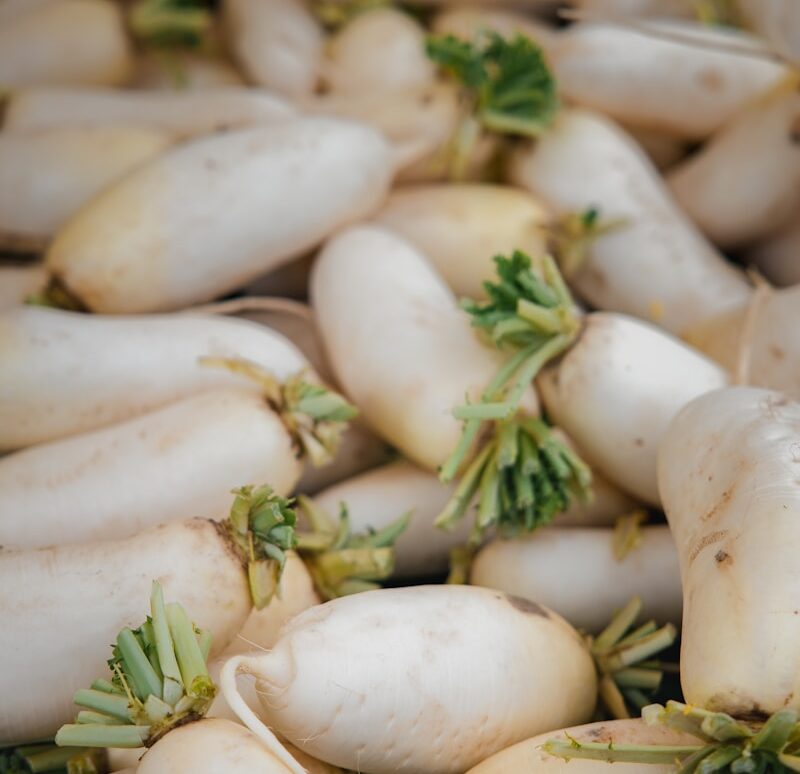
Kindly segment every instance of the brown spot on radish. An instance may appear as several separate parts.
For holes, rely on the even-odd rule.
[[[699,540],[690,554],[689,560],[691,564],[703,550],[709,546],[723,539],[727,534],[727,530],[722,530],[709,533]]]
[[[730,487],[723,492],[717,502],[706,514],[701,517],[703,521],[707,521],[713,518],[730,501],[734,487]]]
[[[724,88],[725,80],[721,72],[714,68],[705,68],[696,75],[697,81],[702,87],[710,92],[719,92]]]
[[[771,344],[769,348],[770,354],[777,360],[781,360],[785,359],[786,355],[785,351],[779,346],[775,344]]]
[[[733,559],[730,554],[729,554],[723,550],[719,550],[715,555],[715,560],[718,564],[723,565],[729,565],[733,563]]]
[[[504,597],[512,607],[524,613],[538,616],[546,618],[550,617],[548,611],[540,605],[530,600],[512,595],[508,594]],[[497,597],[502,599],[502,596]]]
[[[637,447],[643,447],[644,445],[644,440],[641,438],[635,438],[634,441],[634,445]]]

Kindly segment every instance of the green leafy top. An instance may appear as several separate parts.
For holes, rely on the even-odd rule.
[[[177,48],[200,49],[208,44],[208,37],[213,25],[214,19],[208,3],[203,0],[140,0],[131,8],[129,20],[131,31],[139,43],[158,49],[173,49]]]
[[[478,119],[486,129],[505,134],[533,137],[539,136],[552,122],[559,107],[555,81],[548,67],[540,47],[529,38],[519,34],[508,40],[496,33],[486,31],[476,42],[469,42],[450,35],[429,37],[425,46],[428,56],[462,85]]]

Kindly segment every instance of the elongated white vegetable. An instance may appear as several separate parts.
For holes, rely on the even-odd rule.
[[[324,35],[317,22],[301,0],[272,0],[266,3],[255,0],[225,0],[222,7],[223,23],[228,45],[241,68],[253,83],[293,98],[311,94],[316,88],[320,72]]]
[[[660,441],[670,421],[685,404],[697,396],[728,384],[728,374],[713,362],[652,325],[621,315],[595,312],[586,317],[580,337],[559,363],[542,374],[537,383],[549,416],[572,438],[592,465],[618,486],[644,501],[655,505],[659,503],[656,463]]]
[[[48,281],[47,272],[43,265],[37,263],[29,265],[16,265],[0,266],[0,311],[23,305],[27,298],[38,293],[44,289]]]
[[[616,763],[611,769],[605,760],[567,760],[548,754],[542,746],[550,740],[566,741],[573,740],[579,743],[594,742],[615,747],[627,745],[649,745],[684,746],[696,744],[696,738],[661,726],[649,726],[639,719],[622,719],[624,720],[603,721],[542,734],[514,745],[492,756],[470,770],[467,774],[506,774],[510,772],[533,772],[569,774],[671,774],[675,768],[674,763],[653,764],[635,763]]]
[[[747,257],[769,281],[778,286],[790,286],[800,283],[800,220],[790,223],[776,234],[768,236],[765,240],[752,247],[747,253]]]
[[[484,297],[483,282],[493,274],[492,257],[519,249],[531,255],[541,255],[545,250],[547,213],[537,200],[526,192],[508,187],[480,184],[455,185],[428,185],[404,187],[393,191],[385,205],[374,218],[376,222],[398,234],[416,247],[433,263],[436,270],[456,295],[477,298]]]
[[[774,62],[725,50],[725,46],[747,46],[757,42],[745,32],[689,22],[649,22],[653,35],[621,26],[581,23],[568,28],[550,42],[548,53],[560,89],[570,102],[599,111],[628,124],[661,130],[686,139],[703,139],[724,125],[743,108],[778,84],[787,74],[787,68]],[[659,34],[682,38],[685,42],[662,38]]]
[[[323,73],[326,84],[332,91],[343,94],[372,93],[390,90],[422,88],[432,83],[435,76],[435,67],[425,52],[425,29],[405,13],[391,8],[379,8],[358,15],[330,39],[326,47],[326,61]]]
[[[800,591],[793,552],[800,504],[796,480],[800,443],[800,405],[781,393],[751,388],[731,388],[706,394],[689,404],[676,418],[663,439],[659,455],[659,487],[678,550],[685,593],[681,661],[681,680],[685,701],[708,710],[725,712],[741,718],[761,718],[776,711],[800,707],[797,646],[800,630],[796,600]]]
[[[602,218],[622,221],[618,228],[600,236],[588,246],[586,266],[572,278],[580,293],[596,307],[654,320],[671,332],[680,332],[747,300],[751,291],[742,274],[733,268],[711,247],[676,206],[652,165],[634,142],[611,122],[587,111],[564,110],[556,120],[554,127],[534,145],[517,153],[510,164],[510,180],[540,196],[558,215],[598,207]]]
[[[168,147],[171,138],[158,131],[133,127],[82,127],[23,132],[0,132],[0,247],[28,250],[41,250],[68,218],[105,187],[142,163],[156,156]]]
[[[545,527],[534,534],[511,540],[494,540],[479,552],[473,562],[469,583],[496,589],[538,602],[557,612],[576,627],[591,632],[599,632],[634,593],[642,599],[644,617],[679,624],[681,619],[682,597],[677,553],[668,526],[640,527],[637,544],[622,558],[616,558],[614,551],[614,531],[609,529]]]
[[[382,136],[366,125],[326,118],[309,118],[273,126],[238,131],[189,143],[140,168],[94,200],[60,231],[47,254],[47,265],[60,284],[93,311],[120,313],[168,310],[213,298],[242,286],[265,271],[302,254],[337,229],[372,212],[385,196],[393,172],[390,151]],[[123,229],[126,239],[111,238]]]
[[[244,85],[244,80],[231,63],[221,57],[203,56],[189,52],[171,51],[166,56],[157,52],[145,52],[137,58],[136,69],[131,86],[142,90],[166,90],[171,91],[217,89],[221,87],[238,87]]]
[[[222,89],[211,89],[195,92],[183,90],[180,94],[93,89],[33,89],[17,91],[9,100],[4,115],[3,128],[16,131],[53,128],[131,125],[166,132],[178,139],[252,125],[286,120],[294,115],[294,109],[283,100],[266,92],[229,87]]]
[[[668,179],[669,186],[680,205],[711,240],[724,247],[731,247],[770,237],[779,228],[795,222],[800,202],[800,99],[795,82],[788,83],[766,99],[758,101],[713,137],[705,147],[671,172]],[[740,184],[740,180],[748,180],[746,187]]]
[[[264,696],[260,714],[270,726],[309,753],[334,764],[377,774],[396,771],[461,772],[494,752],[542,729],[589,718],[595,701],[596,680],[593,663],[580,638],[561,618],[541,607],[492,591],[467,587],[424,586],[369,592],[339,599],[298,616],[284,630],[273,651],[262,656],[233,658],[224,666],[220,687],[234,710],[257,735],[269,744],[271,735],[246,708],[236,691],[235,676],[240,671],[254,675]],[[268,698],[274,690],[280,693],[280,707]]]
[[[236,358],[251,362],[281,382],[308,367],[301,353],[286,339],[270,329],[244,321],[199,315],[147,316],[108,318],[33,307],[21,307],[0,315],[0,359],[3,364],[3,378],[0,382],[0,449],[9,450],[80,433],[125,420],[184,397],[216,387],[233,386],[254,391],[259,388],[248,379],[220,368],[205,367],[198,360],[203,357]]]
[[[125,82],[131,72],[132,58],[121,9],[118,5],[102,0],[60,0],[35,5],[28,10],[20,11],[4,21],[0,27],[0,88],[35,86],[78,85],[113,85]]]

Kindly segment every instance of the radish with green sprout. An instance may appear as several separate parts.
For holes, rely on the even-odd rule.
[[[152,412],[103,429],[23,450],[0,459],[0,546],[30,549],[50,545],[125,537],[156,524],[195,517],[214,519],[224,513],[227,494],[237,482],[269,479],[279,495],[291,494],[301,474],[304,456],[322,465],[335,448],[343,425],[356,411],[337,394],[295,376],[281,385],[264,374],[262,378],[263,394],[231,388],[208,391],[176,402]],[[21,503],[25,503],[26,520],[16,517]]]
[[[30,298],[41,292],[47,284],[48,280],[47,272],[44,266],[38,263],[7,265],[0,265],[0,312],[4,312],[13,308],[21,306]]]
[[[464,586],[421,586],[368,592],[339,599],[301,614],[285,627],[270,653],[231,658],[222,669],[220,689],[236,715],[269,746],[275,743],[274,731],[316,757],[339,766],[377,774],[396,771],[461,772],[504,747],[546,729],[590,718],[595,706],[599,682],[611,684],[622,701],[614,679],[626,657],[613,649],[633,623],[629,612],[593,651],[563,619],[537,604],[494,591]],[[254,676],[262,704],[258,716],[242,701],[235,678],[242,673]],[[638,643],[639,653],[653,654],[675,635],[666,628]],[[598,664],[607,670],[598,678]],[[491,619],[491,628],[480,624]]]
[[[467,295],[474,298],[483,295],[483,282],[493,271],[492,257],[519,249],[531,255],[541,255],[546,249],[548,214],[538,201],[526,192],[508,187],[480,184],[404,186],[393,191],[373,220],[403,237],[424,253],[457,296]]]
[[[132,126],[163,132],[180,139],[254,125],[281,122],[294,117],[295,110],[281,98],[255,90],[229,87],[199,91],[183,91],[177,94],[158,92],[88,89],[34,89],[17,91],[9,99],[4,113],[3,128],[17,132],[71,127]]]
[[[7,249],[38,250],[43,249],[59,228],[87,202],[104,188],[141,164],[155,157],[169,146],[170,138],[161,132],[133,127],[66,128],[26,132],[0,132],[0,246]]]
[[[205,301],[241,287],[268,269],[290,261],[348,223],[368,215],[380,205],[394,173],[391,152],[383,137],[366,125],[326,118],[307,118],[268,127],[247,129],[199,140],[180,147],[143,166],[93,200],[59,231],[45,258],[56,285],[91,310],[106,313],[146,312],[170,310]]]
[[[326,47],[326,61],[322,71],[325,83],[330,90],[337,93],[371,93],[425,87],[435,79],[434,65],[425,54],[425,30],[405,12],[391,8],[376,8],[357,15],[329,40]]]
[[[14,14],[0,25],[0,89],[36,86],[79,85],[114,85],[126,82],[132,70],[132,53],[125,29],[123,13],[119,5],[101,0],[61,0],[39,4],[31,4],[30,8]]]
[[[518,151],[511,159],[509,171],[511,181],[535,193],[560,216],[599,207],[602,220],[617,222],[617,226],[598,236],[588,245],[585,265],[569,278],[584,298],[598,308],[625,313],[655,321],[668,330],[677,333],[748,300],[751,290],[743,274],[727,263],[702,236],[673,201],[662,180],[637,144],[613,123],[598,115],[576,109],[562,111],[550,131],[544,133],[536,144]]]
[[[316,90],[321,68],[324,40],[323,31],[302,0],[274,0],[264,3],[253,0],[224,0],[222,7],[222,21],[227,44],[240,67],[253,83],[293,98],[309,95]]]
[[[786,85],[770,94],[768,99],[758,101],[715,135],[704,148],[669,173],[668,183],[678,203],[711,240],[725,248],[735,247],[772,236],[779,229],[795,222],[800,202],[800,149],[798,145],[798,120],[800,116],[800,97],[795,79],[786,79]],[[749,181],[747,187],[737,184],[742,179]]]
[[[800,284],[800,261],[798,257],[800,253],[800,222],[795,221],[751,247],[746,254],[747,260],[752,263],[765,278],[774,284],[782,287]]]
[[[511,540],[495,539],[478,552],[473,561],[470,576],[470,584],[492,588],[539,602],[556,611],[576,627],[595,632],[604,627],[615,611],[625,604],[633,590],[642,599],[644,616],[679,624],[681,619],[682,597],[677,554],[668,526],[646,526],[638,528],[638,534],[621,536],[629,545],[620,545],[616,539],[620,534],[611,529],[562,527],[545,527],[534,534]]]
[[[258,391],[260,385],[243,374],[204,365],[200,358],[220,358],[246,361],[280,382],[297,376],[309,366],[301,353],[284,337],[268,328],[245,321],[193,314],[125,317],[102,317],[34,307],[19,307],[0,314],[0,354],[4,377],[0,385],[0,450],[9,450],[89,431],[131,418],[199,392],[227,386]],[[90,358],[96,351],[105,353],[102,358]]]
[[[685,21],[655,21],[647,25],[652,34],[612,24],[576,24],[553,36],[546,50],[562,95],[571,103],[598,111],[629,125],[661,130],[674,136],[692,140],[702,140],[724,126],[741,110],[776,86],[788,74],[788,69],[778,63],[730,51],[732,47],[747,48],[758,41],[742,31]]]

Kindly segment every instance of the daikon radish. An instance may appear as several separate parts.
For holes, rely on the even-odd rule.
[[[93,311],[116,313],[162,311],[208,300],[242,286],[270,268],[297,257],[337,229],[374,211],[385,197],[393,171],[390,150],[382,136],[366,125],[326,118],[308,118],[273,126],[237,131],[188,143],[137,170],[96,198],[59,232],[47,253],[47,264],[58,284]]]
[[[587,263],[571,280],[584,298],[597,307],[653,320],[670,331],[679,332],[748,300],[751,290],[742,273],[733,268],[705,240],[674,203],[659,176],[636,143],[612,123],[595,114],[579,110],[563,110],[552,127],[535,145],[519,151],[511,160],[509,171],[511,181],[534,192],[560,216],[599,207],[601,217],[621,224],[596,238],[587,248]]]
[[[155,524],[195,517],[215,519],[224,514],[229,491],[238,483],[269,479],[279,494],[290,494],[301,474],[303,453],[326,455],[325,447],[335,448],[336,427],[353,409],[332,393],[313,395],[316,388],[290,381],[285,389],[263,395],[235,389],[220,389],[189,397],[148,414],[100,430],[24,450],[0,459],[0,545],[12,548],[29,548],[129,536]],[[338,419],[313,419],[305,410]],[[26,519],[17,518],[20,508],[25,507]],[[331,405],[319,408],[320,401]]]
[[[104,188],[141,164],[155,157],[169,146],[170,138],[161,132],[133,127],[55,128],[28,132],[0,132],[0,246],[7,249],[38,250],[43,249],[53,235],[81,207]]]
[[[37,263],[29,265],[0,265],[0,312],[22,305],[28,298],[35,295],[44,289],[48,280],[47,272],[43,265]],[[4,361],[4,373],[6,364]]]
[[[482,282],[493,273],[492,257],[519,249],[531,255],[541,255],[546,248],[548,214],[535,198],[523,191],[494,185],[462,184],[410,186],[394,190],[373,220],[409,241],[432,261],[436,270],[457,296],[483,297],[484,293]]]
[[[227,43],[239,65],[252,82],[292,98],[308,95],[315,91],[320,73],[324,35],[319,25],[302,0],[271,0],[265,3],[258,0],[223,0],[222,15]]]
[[[583,329],[577,340],[557,365],[546,370],[539,378],[537,384],[548,414],[576,443],[589,462],[611,481],[646,503],[658,505],[660,501],[657,483],[657,453],[662,436],[675,414],[694,397],[728,384],[729,376],[721,367],[654,326],[622,315],[594,312],[585,318]]]
[[[361,13],[330,38],[326,47],[326,61],[323,71],[324,81],[331,91],[344,94],[373,93],[384,91],[423,88],[433,82],[435,75],[434,65],[425,53],[425,29],[407,14],[392,8],[379,8]]]
[[[679,204],[709,238],[723,247],[732,247],[772,236],[778,228],[795,223],[800,203],[800,96],[797,92],[797,83],[787,83],[767,99],[759,101],[725,127],[696,154],[670,172],[668,183]],[[743,180],[749,181],[745,187],[739,183]]]
[[[132,56],[125,30],[122,12],[118,5],[104,0],[56,0],[41,4],[35,4],[28,10],[12,15],[0,25],[0,85],[3,89],[36,86],[79,85],[114,85],[123,83],[129,78],[132,67]]]
[[[9,99],[4,114],[3,128],[7,130],[24,131],[67,127],[85,127],[131,125],[168,133],[177,139],[223,131],[258,124],[270,124],[286,120],[295,115],[294,109],[281,98],[261,91],[228,87],[223,88],[173,93],[92,89],[32,89],[16,91]]]
[[[534,534],[511,540],[496,539],[478,552],[473,562],[470,577],[470,584],[497,589],[513,595],[536,601],[557,612],[576,627],[592,632],[599,632],[634,593],[642,599],[644,617],[679,624],[681,619],[682,599],[677,553],[668,526],[646,526],[640,528],[634,546],[623,556],[615,556],[614,531],[609,529],[545,527]]]
[[[432,23],[432,31],[439,35],[451,35],[465,39],[473,39],[488,29],[507,37],[512,37],[517,34],[522,34],[534,40],[547,51],[550,40],[554,34],[554,30],[535,18],[519,10],[496,8],[492,5],[480,6],[454,4],[436,15]]]
[[[200,357],[247,360],[281,383],[308,367],[303,355],[284,337],[270,329],[245,321],[198,315],[161,315],[111,318],[33,307],[20,307],[0,315],[0,358],[3,364],[3,378],[0,382],[0,449],[8,450],[86,432],[142,414],[198,392],[229,385],[257,391],[259,386],[240,374],[201,364]],[[96,352],[102,352],[104,357],[91,359]]]
[[[778,286],[790,286],[800,283],[800,220],[790,223],[776,234],[771,235],[748,250],[746,256],[769,281]]]
[[[220,57],[204,56],[184,51],[155,52],[143,53],[138,57],[132,87],[145,90],[166,90],[171,91],[217,89],[224,87],[240,87],[244,85],[243,78],[231,63]]]
[[[694,140],[705,138],[726,124],[747,105],[768,92],[787,76],[788,69],[778,63],[730,51],[725,47],[753,45],[757,40],[742,31],[690,22],[662,21],[647,24],[653,34],[611,24],[575,24],[560,33],[547,45],[548,56],[561,92],[571,102],[606,114],[626,124],[661,130],[677,137]]]

